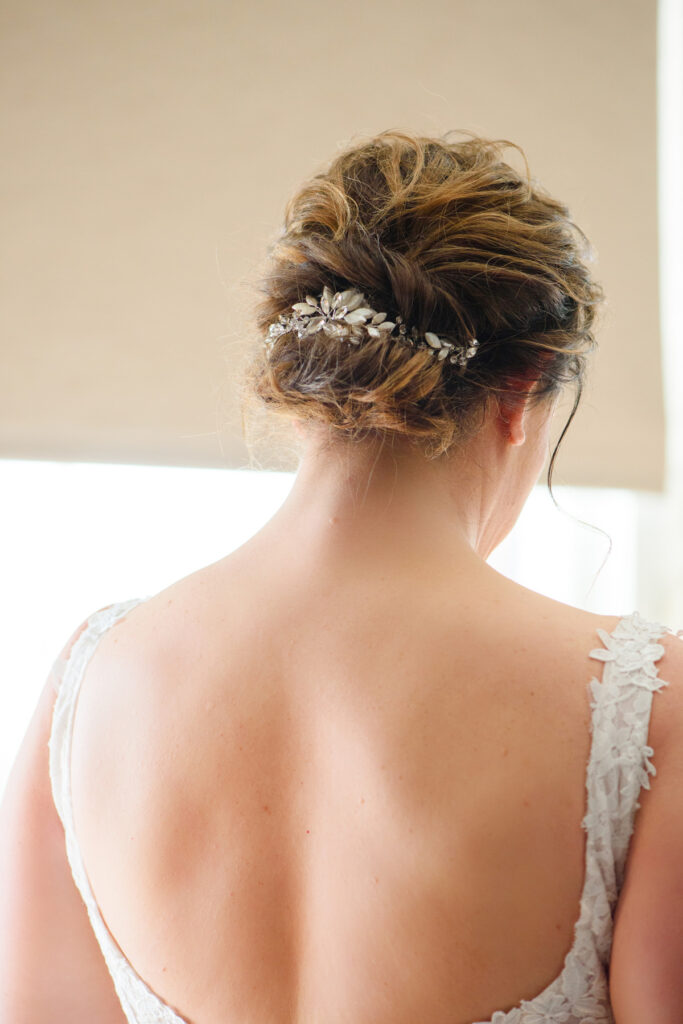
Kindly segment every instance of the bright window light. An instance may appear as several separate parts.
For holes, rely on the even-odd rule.
[[[0,607],[4,629],[0,727],[0,790],[53,662],[76,627],[94,610],[114,602],[152,595],[178,579],[228,554],[260,529],[283,502],[293,482],[294,474],[240,470],[175,468],[106,464],[0,460],[0,487],[4,496],[0,537],[1,588]]]

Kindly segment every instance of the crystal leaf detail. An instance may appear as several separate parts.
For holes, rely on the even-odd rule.
[[[322,332],[332,339],[345,340],[358,346],[364,338],[392,338],[411,347],[429,348],[441,362],[448,361],[463,368],[467,365],[468,360],[477,354],[479,343],[476,338],[470,339],[463,345],[439,337],[435,332],[428,331],[421,337],[415,326],[408,328],[401,316],[397,315],[394,321],[388,320],[386,311],[378,312],[369,305],[363,292],[355,288],[350,288],[334,293],[328,284],[318,298],[308,293],[304,300],[292,304],[292,313],[279,315],[278,320],[269,326],[264,343],[269,350],[281,335],[293,332],[301,339]]]

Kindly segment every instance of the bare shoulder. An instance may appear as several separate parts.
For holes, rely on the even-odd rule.
[[[649,787],[641,789],[628,852],[624,881],[615,914],[609,976],[610,995],[616,1024],[678,1024],[683,1018],[683,903],[683,639],[673,632],[664,632],[657,640],[664,652],[655,657],[657,676],[663,685],[653,695],[647,741],[653,752],[648,756],[657,773],[649,778]],[[601,630],[611,634],[622,616],[598,616],[527,592],[520,594],[517,609],[524,607],[524,620],[544,623],[550,647],[559,655],[564,646],[568,656],[586,636],[595,636],[594,648],[600,648]],[[596,677],[601,678],[600,665],[596,660]]]
[[[679,967],[683,961],[683,641],[674,634],[666,634],[659,641],[666,651],[657,662],[658,677],[666,684],[653,698],[648,742],[654,750],[651,758],[657,772],[650,780],[650,789],[642,789],[629,849],[624,883],[616,911],[610,972],[610,991],[617,1024],[635,1024],[646,1019],[654,1024],[673,1024],[683,1018],[683,975]]]
[[[495,596],[496,616],[508,634],[517,634],[536,651],[545,664],[554,659],[560,664],[568,658],[577,663],[589,658],[592,650],[601,647],[600,631],[611,634],[623,616],[594,613],[547,596],[530,589],[491,570],[493,574],[492,592]],[[599,669],[598,663],[594,661],[590,668]],[[578,677],[584,684],[580,673]]]
[[[657,741],[657,751],[661,757],[677,759],[683,751],[683,638],[674,633],[666,633],[658,640],[665,652],[657,661],[658,678],[665,684],[653,702],[650,739],[654,735]]]

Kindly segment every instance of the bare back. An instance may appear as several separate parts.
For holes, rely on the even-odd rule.
[[[484,568],[473,576],[358,573],[358,566],[300,564],[247,545],[234,555],[175,584],[138,608],[101,639],[81,691],[74,737],[73,782],[75,821],[88,874],[104,919],[129,960],[156,994],[196,1024],[314,1022],[468,1024],[537,994],[558,974],[571,944],[584,880],[586,769],[591,740],[587,684],[601,669],[588,653],[597,646],[596,628],[613,629],[619,618],[592,615],[541,597]],[[655,701],[650,736],[655,752],[661,712]]]

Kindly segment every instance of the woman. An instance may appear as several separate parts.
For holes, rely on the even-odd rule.
[[[245,393],[297,424],[301,463],[291,495],[270,522],[240,549],[145,600],[126,601],[93,614],[69,640],[46,686],[13,773],[3,812],[2,1022],[193,1024],[581,1024],[679,1024],[683,1017],[681,893],[683,885],[683,652],[671,630],[637,616],[600,616],[539,596],[496,573],[485,560],[511,529],[546,460],[555,399],[569,385],[580,391],[600,289],[589,273],[585,240],[564,206],[501,159],[507,143],[387,132],[343,151],[288,203],[284,231],[272,248],[257,319],[263,339],[245,377]]]

